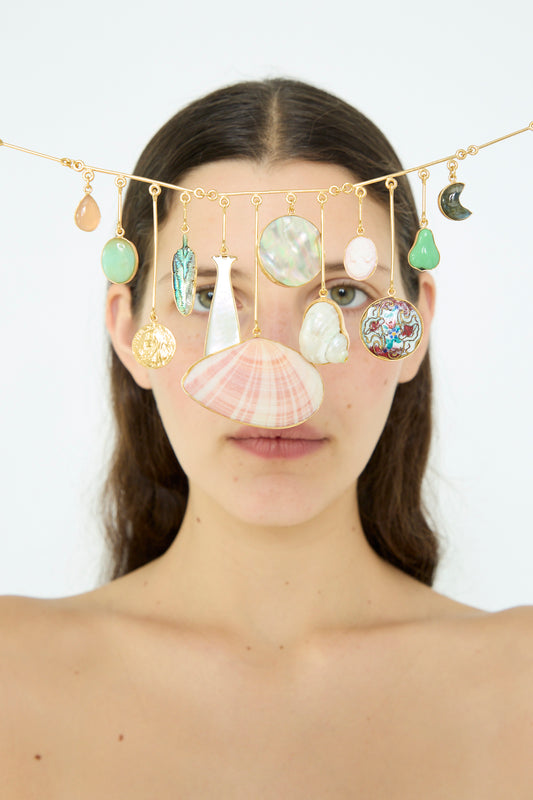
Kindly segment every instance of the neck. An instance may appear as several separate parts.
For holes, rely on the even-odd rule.
[[[169,550],[153,564],[154,580],[160,601],[192,625],[214,627],[242,640],[273,647],[286,647],[305,640],[319,631],[365,625],[390,610],[390,589],[403,579],[411,580],[378,557],[368,544],[361,525],[354,487],[337,498],[333,507],[328,507],[313,518],[290,525],[280,526],[253,524],[234,517],[196,487],[192,485],[186,514],[178,535]]]

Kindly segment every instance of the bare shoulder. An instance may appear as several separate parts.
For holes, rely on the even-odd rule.
[[[38,796],[53,796],[53,792],[46,793],[46,770],[41,769],[39,788],[32,789],[33,765],[42,765],[43,752],[50,741],[57,720],[71,713],[72,688],[84,664],[89,666],[95,658],[91,651],[91,631],[93,624],[89,616],[73,612],[68,606],[60,601],[14,596],[1,596],[0,601],[0,707],[2,711],[0,719],[0,773],[2,777],[2,796],[7,800]]]
[[[516,797],[529,797],[533,783],[533,761],[530,756],[533,751],[533,606],[519,606],[492,613],[483,620],[479,619],[481,646],[485,648],[486,656],[481,662],[486,674],[478,677],[486,688],[485,724],[489,730],[494,747],[494,759],[498,758],[504,772],[515,787]]]

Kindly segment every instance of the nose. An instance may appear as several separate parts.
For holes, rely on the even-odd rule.
[[[271,287],[260,286],[258,300],[258,320],[262,336],[285,345],[299,351],[299,334],[302,322],[303,312],[298,301],[298,288],[281,287],[272,283]]]

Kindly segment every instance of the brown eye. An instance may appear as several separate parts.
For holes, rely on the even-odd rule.
[[[201,289],[196,291],[195,299],[193,308],[197,311],[204,311],[209,310],[211,305],[214,293],[213,288],[207,288],[205,289]]]

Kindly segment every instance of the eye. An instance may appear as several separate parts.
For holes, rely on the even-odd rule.
[[[360,307],[368,301],[368,296],[366,292],[360,288],[350,283],[345,283],[330,287],[329,292],[330,299],[337,303],[341,308],[354,309]]]
[[[212,301],[214,293],[214,287],[209,287],[205,288],[196,290],[195,298],[193,306],[193,311],[204,312],[209,311]]]

